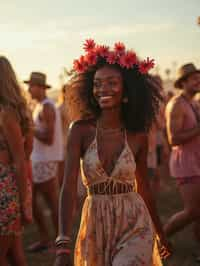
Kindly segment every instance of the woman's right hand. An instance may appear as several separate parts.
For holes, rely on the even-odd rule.
[[[163,234],[162,238],[161,236],[158,243],[159,245],[159,252],[162,259],[166,259],[172,255],[173,249],[172,245]]]
[[[57,256],[56,255],[55,263],[54,261],[54,266],[73,266],[70,255],[68,254],[61,254]]]

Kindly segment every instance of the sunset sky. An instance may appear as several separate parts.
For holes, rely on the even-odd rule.
[[[119,0],[113,1],[103,0],[99,1],[93,0],[69,0],[36,0],[32,1],[22,0],[2,0],[0,3],[1,14],[0,19],[0,54],[6,55],[13,65],[20,80],[27,79],[31,71],[44,71],[48,76],[48,82],[56,88],[59,84],[58,78],[64,66],[68,68],[72,66],[73,59],[77,58],[82,52],[82,44],[86,38],[94,38],[98,43],[111,45],[117,41],[121,41],[125,43],[128,48],[133,48],[141,57],[145,57],[149,56],[155,58],[157,65],[159,65],[161,73],[167,68],[177,65],[192,61],[200,68],[200,26],[197,25],[197,17],[200,16],[200,0],[192,0],[188,1],[178,0],[170,0],[166,1],[158,0]]]

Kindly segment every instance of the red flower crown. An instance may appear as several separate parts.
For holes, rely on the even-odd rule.
[[[85,55],[81,55],[79,59],[74,60],[73,64],[73,68],[76,72],[81,73],[86,72],[90,66],[92,66],[96,64],[99,58],[104,58],[108,64],[118,64],[123,68],[131,69],[132,68],[137,67],[138,71],[142,74],[147,74],[150,69],[154,67],[155,64],[153,59],[150,60],[148,56],[146,60],[141,61],[137,58],[136,53],[130,50],[126,51],[125,46],[123,43],[119,42],[114,44],[114,48],[112,51],[108,46],[102,45],[97,45],[94,41],[93,39],[87,39],[84,44],[84,49],[87,53]]]

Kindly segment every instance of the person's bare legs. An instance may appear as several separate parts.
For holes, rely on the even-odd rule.
[[[55,232],[57,235],[58,225],[58,194],[59,188],[58,179],[56,176],[55,178],[51,178],[50,180],[40,183],[38,183],[34,184],[33,189],[33,215],[39,230],[40,236],[40,241],[33,244],[27,249],[30,251],[40,251],[41,249],[45,249],[49,247],[50,242],[50,238],[48,228],[46,221],[46,218],[44,214],[44,208],[43,210],[41,204],[38,200],[39,196],[42,196],[45,200],[48,205],[49,209],[50,207],[52,221],[54,226]]]
[[[64,161],[59,161],[58,164],[58,178],[60,189],[61,187],[63,182],[64,174]]]
[[[179,188],[184,205],[184,210],[181,211],[175,214],[169,219],[167,223],[164,227],[165,233],[169,236],[184,228],[187,224],[188,225],[193,222],[197,222],[200,218],[200,207],[199,209],[200,203],[200,182],[196,182],[195,184],[188,184],[180,185]]]
[[[56,235],[57,235],[58,227],[58,205],[59,189],[59,185],[58,178],[56,177],[54,178],[53,178],[47,182],[44,183],[46,183],[45,186],[42,187],[41,191],[42,191],[49,208],[51,212],[51,214],[52,222],[53,222]]]
[[[45,220],[44,213],[42,209],[41,204],[39,201],[39,197],[42,193],[41,192],[40,184],[34,184],[33,187],[33,216],[38,228],[40,236],[40,242],[45,244],[48,243],[49,239],[49,233],[48,235],[47,225]],[[44,183],[46,183],[45,181]]]
[[[194,222],[193,227],[193,228],[194,235],[196,239],[200,244],[200,219],[198,219],[198,220]]]
[[[0,236],[0,265],[3,266],[8,266],[7,255],[8,255],[8,251],[10,247],[13,240],[13,236]]]
[[[9,266],[7,259],[4,257],[5,258],[1,257],[3,258],[0,257],[0,265],[3,266]]]
[[[20,236],[16,236],[14,240],[10,249],[9,250],[8,259],[9,257],[9,262],[10,262],[12,266],[27,266],[26,260],[24,252],[24,250],[22,242],[22,237]]]

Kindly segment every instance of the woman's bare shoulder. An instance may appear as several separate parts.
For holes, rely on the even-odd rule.
[[[87,133],[90,129],[95,127],[96,123],[97,122],[93,119],[89,119],[87,120],[80,120],[72,121],[70,124],[69,129],[69,133],[72,134],[77,134],[82,135]]]

